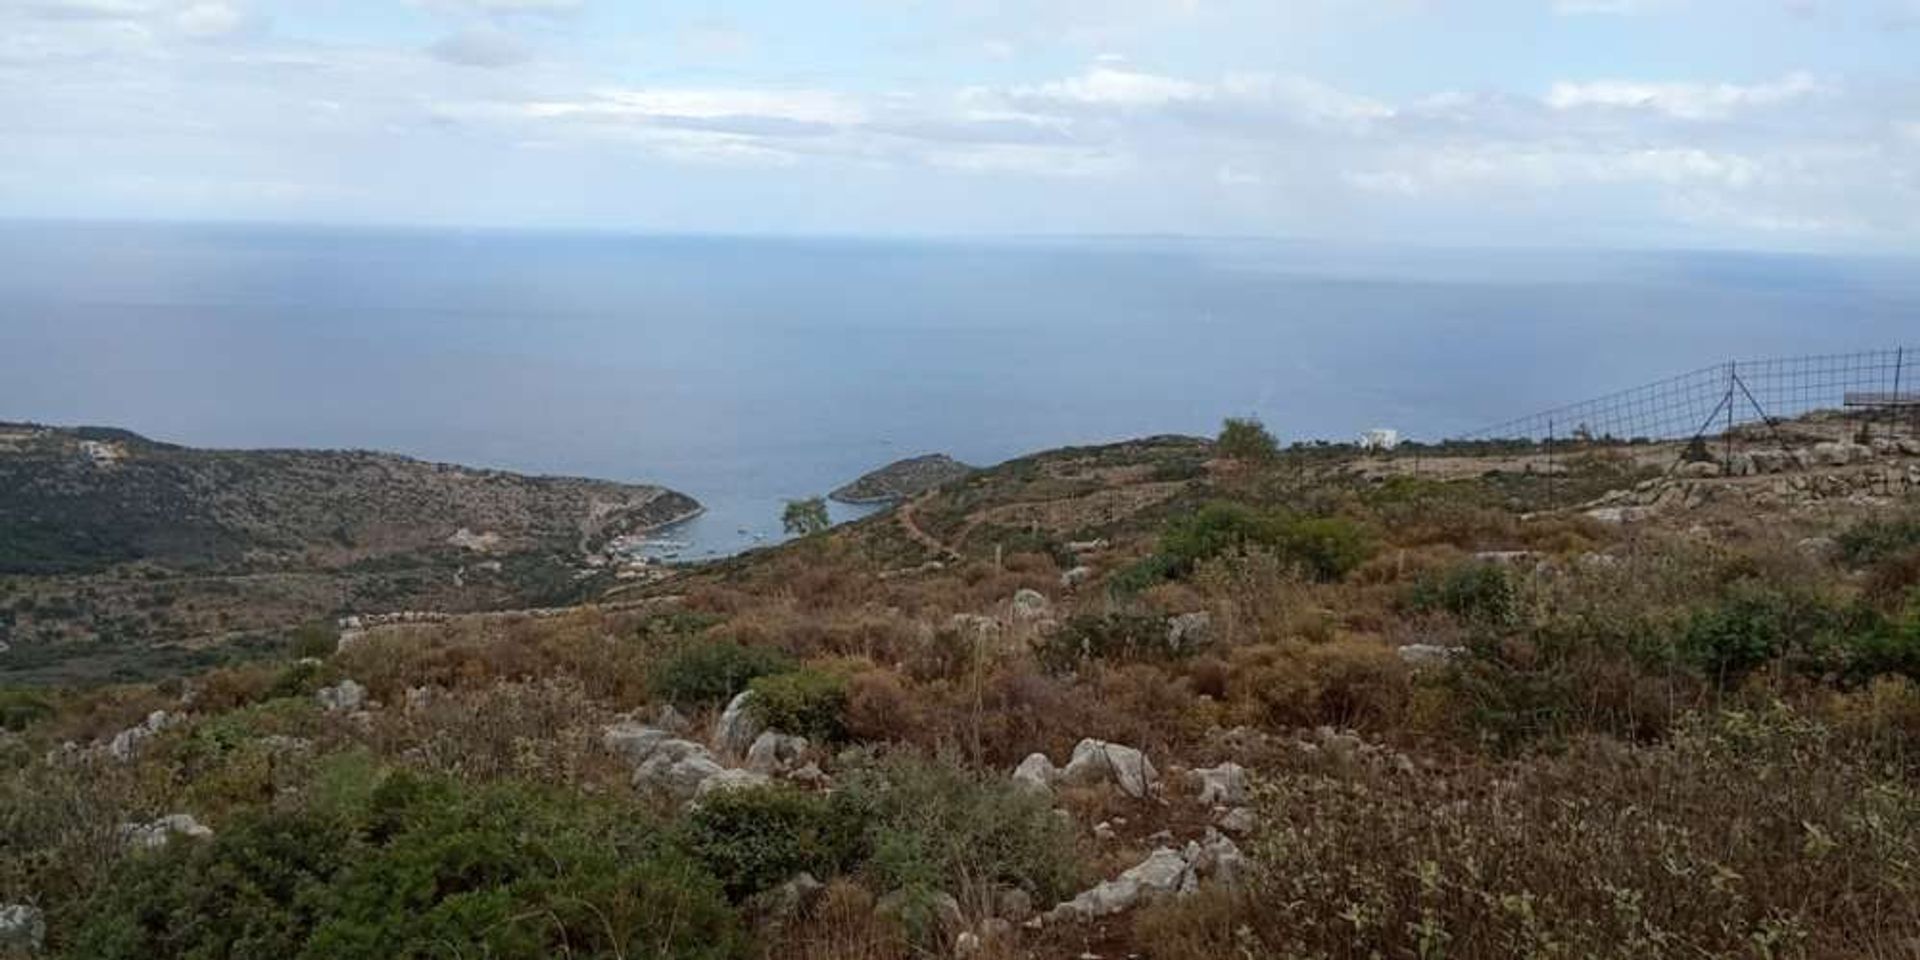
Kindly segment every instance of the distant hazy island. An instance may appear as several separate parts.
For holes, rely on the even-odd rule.
[[[832,492],[829,497],[841,503],[861,505],[893,503],[914,497],[975,472],[976,468],[960,462],[944,454],[930,454],[897,461],[868,473]]]

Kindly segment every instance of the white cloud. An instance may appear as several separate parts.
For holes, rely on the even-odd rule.
[[[524,63],[532,57],[532,51],[528,43],[514,33],[489,25],[482,24],[460,30],[432,45],[428,50],[438,59],[458,65],[487,68],[498,68]]]
[[[1199,100],[1209,98],[1214,91],[1204,84],[1109,66],[1099,65],[1078,76],[1034,86],[1017,88],[1010,92],[1016,98],[1131,107],[1157,106],[1179,101]]]
[[[240,30],[247,22],[246,14],[239,8],[231,3],[215,2],[198,2],[185,7],[174,15],[174,22],[180,31],[191,37],[203,38],[225,36]]]
[[[861,122],[867,113],[856,101],[830,91],[802,89],[790,90],[739,88],[663,88],[605,89],[585,98],[531,102],[523,107],[525,115],[538,118],[577,118],[642,122],[660,120],[722,120],[753,119],[786,121],[790,123],[840,125]]]
[[[1722,119],[1742,110],[1777,105],[1822,93],[1828,88],[1808,73],[1794,72],[1774,81],[1750,85],[1730,84],[1669,83],[1617,80],[1554,83],[1545,101],[1556,110],[1603,108],[1653,111],[1686,120]]]

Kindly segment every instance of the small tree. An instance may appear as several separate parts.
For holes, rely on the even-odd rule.
[[[1274,437],[1256,417],[1238,418],[1229,417],[1224,422],[1217,440],[1217,447],[1221,455],[1229,459],[1254,463],[1264,463],[1273,461],[1278,455],[1278,444]]]
[[[827,529],[830,525],[827,506],[823,498],[817,496],[809,498],[787,501],[783,515],[783,527],[789,535],[804,537],[819,533]]]

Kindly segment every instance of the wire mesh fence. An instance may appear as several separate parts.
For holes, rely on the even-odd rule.
[[[1914,435],[1920,431],[1920,350],[1903,347],[1876,351],[1726,362],[1649,384],[1496,424],[1453,439],[1467,444],[1499,444],[1522,448],[1571,442],[1649,442],[1737,436],[1742,428],[1757,424],[1770,428],[1817,411],[1836,411],[1863,430]]]

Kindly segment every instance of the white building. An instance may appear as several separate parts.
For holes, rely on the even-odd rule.
[[[1365,432],[1359,436],[1359,446],[1364,450],[1390,451],[1398,446],[1401,438],[1397,430],[1384,428],[1376,428]]]

